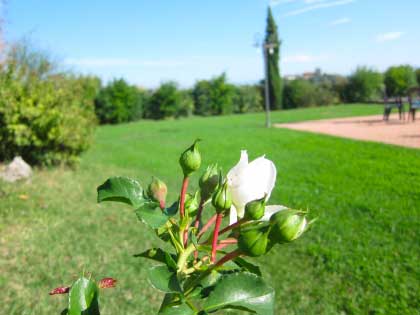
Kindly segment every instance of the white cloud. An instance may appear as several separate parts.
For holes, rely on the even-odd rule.
[[[320,1],[312,2],[312,4],[299,9],[287,12],[284,16],[294,16],[306,13],[307,12],[338,6],[345,5],[355,2],[355,0],[339,0],[335,1]],[[311,1],[316,1],[314,0],[308,0]]]
[[[347,24],[351,22],[351,19],[349,18],[340,18],[335,20],[330,23],[330,26],[335,26],[345,24]]]
[[[376,41],[379,42],[383,42],[396,40],[398,39],[406,33],[403,32],[390,32],[386,33],[380,34],[376,36]]]

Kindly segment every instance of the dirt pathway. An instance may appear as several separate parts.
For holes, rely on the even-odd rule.
[[[388,122],[384,122],[381,115],[332,119],[309,121],[294,123],[276,124],[275,127],[325,134],[354,139],[387,143],[402,146],[416,148],[420,148],[420,118],[414,122],[405,120],[399,120],[397,114],[393,114]]]

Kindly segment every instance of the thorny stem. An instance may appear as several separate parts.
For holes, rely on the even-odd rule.
[[[216,219],[215,227],[214,229],[213,236],[212,245],[211,262],[214,263],[216,258],[217,249],[217,245],[219,233],[219,231],[223,216],[223,213],[218,213]]]
[[[180,197],[180,213],[181,219],[184,217],[185,213],[185,197],[189,181],[189,177],[187,176],[185,176],[183,180]]]
[[[188,295],[194,288],[203,278],[207,276],[216,268],[222,265],[228,261],[236,258],[242,254],[242,252],[238,249],[227,254],[223,257],[215,264],[214,264],[208,269],[202,273],[195,279],[191,282],[185,290],[185,295]]]
[[[189,181],[189,177],[188,176],[184,176],[180,196],[180,216],[181,220],[184,218],[185,214],[185,198]],[[187,228],[180,234],[182,234],[183,246],[186,247],[188,242],[188,228]]]
[[[242,252],[238,249],[235,250],[227,254],[218,261],[214,266],[214,268],[218,267],[222,265],[228,261],[234,259],[242,254]]]
[[[215,221],[217,217],[217,214],[215,214],[215,215],[211,217],[209,221],[205,224],[198,234],[197,237],[197,239],[200,239],[203,234],[212,226]]]
[[[183,248],[182,247],[176,239],[172,231],[171,227],[168,222],[167,225],[167,230],[170,236],[171,240],[171,241],[176,249],[177,253],[182,252]]]
[[[200,224],[202,213],[204,206],[205,201],[202,198],[200,201],[198,210],[195,222],[194,227],[198,229]]]
[[[195,250],[195,246],[194,244],[190,244],[180,255],[177,264],[177,268],[178,272],[183,270],[190,254]]]
[[[196,218],[194,225],[197,231],[198,230],[200,225],[202,212],[203,210],[205,201],[202,198],[200,201],[198,210]],[[194,254],[194,258],[197,259],[198,257],[198,251],[195,251]]]
[[[228,239],[223,241],[222,242],[221,240],[217,246],[217,250],[220,250],[227,246],[237,244],[238,241],[235,239]]]
[[[229,231],[239,226],[243,223],[247,221],[245,218],[243,218],[234,223],[228,226],[221,230],[219,234],[224,234],[224,233]]]

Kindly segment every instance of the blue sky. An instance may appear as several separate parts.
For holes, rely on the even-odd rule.
[[[178,81],[182,86],[190,86],[198,79],[209,78],[226,70],[229,80],[238,83],[256,82],[263,76],[262,54],[253,45],[257,33],[264,35],[267,4],[271,4],[282,41],[281,54],[281,74],[297,74],[320,67],[325,72],[348,74],[359,65],[368,65],[382,71],[392,64],[408,63],[420,67],[420,0],[215,0],[211,1],[183,0],[122,0],[118,1],[82,0],[63,1],[51,0],[10,0],[2,9],[6,21],[4,26],[7,40],[12,41],[27,37],[39,47],[48,50],[67,67],[79,72],[97,74],[106,81],[114,77],[123,77],[132,83],[147,87],[155,87],[162,81],[173,79]]]

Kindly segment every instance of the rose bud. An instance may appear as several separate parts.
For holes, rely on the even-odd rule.
[[[98,287],[102,289],[108,288],[112,288],[116,286],[116,282],[118,281],[112,278],[104,278],[98,282]]]
[[[186,212],[187,212],[192,215],[194,215],[198,209],[199,205],[198,197],[199,199],[198,192],[194,195],[192,195],[188,193],[185,196],[185,207],[184,205]]]
[[[65,294],[69,293],[70,287],[60,287],[56,288],[49,292],[49,295],[64,294]]]
[[[147,191],[147,196],[153,200],[157,202],[159,202],[161,208],[164,209],[165,207],[165,202],[167,194],[167,187],[165,183],[159,179],[155,177],[152,177],[152,181],[149,185]]]
[[[201,157],[197,144],[199,140],[196,140],[191,146],[182,153],[180,157],[179,162],[181,166],[185,177],[187,177],[191,175],[191,174],[199,169],[201,164]]]
[[[245,209],[245,213],[244,215],[245,219],[250,220],[257,220],[261,219],[264,215],[265,211],[266,199],[266,194],[263,198],[251,201],[246,204]]]
[[[248,229],[242,229],[239,236],[238,241],[238,246],[241,251],[245,254],[249,256],[254,257],[260,256],[266,253],[270,249],[268,235],[268,228],[255,228]]]
[[[227,181],[225,180],[223,184],[218,186],[212,196],[212,205],[217,209],[215,210],[219,213],[227,211],[231,208],[232,202],[232,198],[229,190],[228,189]]]
[[[218,185],[219,177],[217,168],[218,168],[217,164],[213,164],[213,165],[208,166],[206,170],[199,180],[199,186],[201,190],[201,196],[202,200],[208,200]]]
[[[305,230],[307,226],[307,220],[305,216],[305,212],[291,209],[285,209],[287,210],[280,211],[274,214],[270,219],[271,228],[270,237],[273,241],[280,243],[290,242],[300,237]]]

